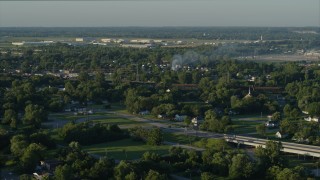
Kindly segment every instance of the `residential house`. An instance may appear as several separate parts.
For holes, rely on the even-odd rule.
[[[315,122],[319,122],[319,117],[313,117],[309,116],[309,117],[304,118],[304,120],[311,122],[311,121]]]
[[[275,134],[276,137],[282,139],[283,138],[285,138],[289,135],[284,133],[283,133],[279,131]]]

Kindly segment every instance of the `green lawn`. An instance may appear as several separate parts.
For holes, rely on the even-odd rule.
[[[164,139],[164,141],[173,142],[181,144],[188,144],[189,146],[190,142],[192,145],[193,143],[198,141],[200,138],[193,136],[188,136],[183,134],[167,133],[163,133]]]
[[[83,146],[83,150],[86,151],[91,154],[95,154],[103,156],[107,155],[109,157],[119,160],[123,160],[125,159],[130,160],[139,159],[144,153],[148,151],[157,153],[161,155],[167,154],[170,147],[169,145],[153,146],[147,145],[143,142],[138,141],[134,141],[131,139],[123,139],[125,140],[121,140],[112,142],[97,144],[89,146]]]
[[[69,114],[51,114],[50,113],[49,118],[60,120],[68,120],[72,121],[70,120],[75,120],[81,118],[88,117],[85,115],[76,115],[69,113],[71,114],[67,113]]]
[[[255,133],[256,131],[256,125],[260,124],[262,124],[257,122],[241,121],[233,121],[233,125],[232,125],[236,134],[242,134],[251,133]]]
[[[316,163],[318,159],[319,158],[314,158],[307,156],[299,155],[299,156],[295,154],[287,154],[283,156],[285,157],[284,158],[288,159],[288,164],[290,168],[294,168],[296,166],[301,165],[305,167],[313,169],[316,168],[315,162]]]
[[[261,116],[257,114],[255,115],[237,115],[232,117],[233,127],[235,131],[235,133],[240,134],[252,133],[256,133],[256,125],[262,124],[263,123],[267,121],[267,117],[265,116]]]
[[[142,124],[141,122],[137,122],[132,120],[120,117],[114,116],[107,116],[104,118],[100,119],[92,120],[92,122],[99,123],[104,123],[113,124],[124,125],[135,124],[139,125],[137,124]]]

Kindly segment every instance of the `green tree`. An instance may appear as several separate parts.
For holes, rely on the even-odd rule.
[[[227,158],[226,154],[221,152],[217,152],[219,153],[214,153],[213,157],[212,155],[212,159],[211,163],[213,166],[214,167],[213,170],[214,173],[219,175],[224,176],[228,175],[229,165],[229,160]]]
[[[254,166],[252,162],[250,161],[249,157],[243,154],[236,154],[232,159],[232,160],[229,171],[229,176],[233,179],[243,179],[243,178],[247,179],[251,177],[254,171]]]
[[[190,117],[186,117],[184,120],[184,122],[186,126],[190,126],[191,122],[191,118]]]
[[[290,135],[291,135],[295,134],[298,130],[298,128],[297,124],[293,122],[286,118],[287,119],[282,120],[280,124],[280,131],[284,133],[286,133]]]
[[[38,163],[44,158],[44,154],[45,148],[40,145],[33,143],[27,147],[23,153],[23,154],[20,158],[20,163],[21,167],[24,172],[30,172],[34,171],[35,168]]]
[[[92,168],[90,168],[89,174],[91,179],[99,179],[103,177],[104,179],[108,179],[113,177],[113,171],[115,164],[114,160],[104,157],[102,158],[101,158],[96,162]]]
[[[286,168],[284,169],[277,174],[276,179],[277,180],[298,180],[303,178],[299,176],[299,174],[292,170],[288,168]]]
[[[278,122],[281,120],[281,113],[280,112],[276,112],[272,114],[272,120]]]
[[[292,109],[292,107],[288,104],[286,104],[283,109],[283,110],[285,117],[290,117],[290,113]]]
[[[19,176],[19,179],[22,180],[33,180],[34,179],[31,175],[27,174],[23,174]]]
[[[142,155],[142,160],[147,161],[151,161],[158,162],[160,160],[160,156],[158,154],[151,152],[148,151],[146,152]]]
[[[167,179],[165,175],[164,174],[160,174],[160,173],[151,169],[150,169],[148,173],[145,178],[145,180],[165,180]]]
[[[27,147],[28,145],[27,138],[23,135],[16,135],[12,137],[10,141],[11,147],[10,145],[10,149],[12,153],[12,154],[18,157],[20,157],[23,153]]]
[[[273,179],[276,179],[277,176],[281,171],[282,170],[281,167],[277,166],[273,166],[269,168],[268,169],[266,173],[266,179],[271,179],[269,180]]]
[[[202,173],[201,174],[201,180],[215,180],[216,178],[212,173],[208,172],[204,172]]]
[[[2,122],[4,124],[10,124],[13,122],[11,121],[17,122],[18,118],[18,116],[16,112],[12,109],[7,109],[6,111],[5,109],[4,116]]]
[[[129,174],[125,176],[125,180],[138,180],[138,177],[136,173],[134,172],[130,172]]]
[[[139,96],[136,90],[134,89],[128,89],[125,95],[126,99],[125,100],[125,104],[128,111],[132,113],[138,113],[140,109],[139,106]]]
[[[163,140],[163,136],[162,132],[160,128],[154,128],[150,130],[148,134],[147,143],[149,145],[161,145],[161,144]]]
[[[280,166],[283,165],[283,160],[281,156],[281,152],[282,146],[281,142],[271,141],[267,141],[266,146],[265,148],[264,148],[260,146],[255,149],[255,156],[257,157],[258,161],[258,165],[261,169],[263,172],[270,167],[276,165]]]
[[[47,114],[42,106],[30,104],[26,106],[25,110],[25,114],[23,120],[24,124],[33,125],[33,126],[39,128],[41,124],[41,123],[47,119]]]
[[[57,180],[67,180],[75,178],[73,176],[72,168],[68,165],[66,164],[62,166],[62,165],[57,166],[54,172],[54,178]]]
[[[132,172],[133,172],[133,168],[131,164],[125,161],[120,161],[120,162],[114,169],[114,175],[117,180],[121,180],[125,178],[125,176],[126,176]]]
[[[314,103],[310,103],[307,108],[308,113],[312,116],[319,116],[320,114],[320,102],[312,102]]]
[[[262,136],[266,136],[266,126],[264,124],[260,124],[256,126],[256,129],[257,133],[261,135]]]

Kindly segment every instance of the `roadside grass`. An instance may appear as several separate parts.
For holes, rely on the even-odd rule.
[[[138,122],[125,118],[114,116],[107,116],[104,118],[92,120],[90,121],[95,123],[110,124],[127,125],[138,124],[136,125],[143,124],[143,122]]]
[[[133,160],[141,158],[141,157],[146,151],[157,153],[161,155],[167,154],[170,147],[169,145],[165,145],[155,146],[146,145],[144,142],[138,141],[133,141],[132,139],[128,138],[129,139],[125,139],[117,141],[98,144],[87,146],[83,146],[83,150],[89,152],[87,153],[103,156],[107,156],[111,158],[113,158],[117,160]]]
[[[253,114],[255,115],[238,115],[232,116],[232,120],[233,124],[232,127],[234,128],[234,132],[237,134],[241,134],[256,133],[256,126],[263,123],[267,121],[269,119],[265,116],[262,116],[258,114]]]
[[[262,115],[260,114],[246,114],[244,115],[235,115],[231,116],[232,120],[239,120],[243,119],[252,120],[266,120],[264,121],[268,120],[267,116],[265,115],[260,116]]]
[[[75,120],[80,118],[84,118],[88,116],[84,115],[75,115],[70,113],[66,114],[53,114],[55,113],[49,115],[50,120],[51,119],[62,120],[68,120],[70,121]]]
[[[61,145],[67,145],[59,135],[59,129],[51,129],[49,132],[49,136],[55,141],[58,146],[58,144]]]
[[[191,145],[200,140],[201,138],[193,136],[188,136],[183,134],[171,133],[163,133],[163,135],[164,141],[173,142],[181,144]]]
[[[243,121],[233,121],[233,123],[232,127],[234,128],[234,132],[237,134],[241,134],[254,133],[256,132],[256,126],[262,123],[257,122]]]
[[[125,108],[125,105],[120,103],[112,103],[111,106],[110,110],[118,112],[123,112],[121,111],[127,112]]]
[[[313,169],[317,168],[315,164],[315,163],[320,159],[307,156],[299,155],[299,156],[295,154],[287,154],[283,155],[288,161],[289,168],[293,168],[300,165],[304,166],[304,167]]]

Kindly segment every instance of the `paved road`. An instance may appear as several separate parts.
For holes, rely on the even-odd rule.
[[[320,157],[320,146],[316,146],[301,144],[296,143],[284,142],[282,141],[283,150],[281,151],[297,154],[306,155],[316,157]],[[263,148],[268,140],[264,139],[255,138],[244,136],[234,136],[226,135],[225,138],[228,142],[232,142],[237,143],[249,145],[257,147],[258,146],[263,146]]]
[[[226,135],[222,134],[203,131],[186,129],[187,128],[172,128],[170,124],[162,123],[128,114],[109,111],[104,112],[113,114],[117,115],[117,116],[133,120],[134,121],[147,123],[154,126],[161,128],[166,132],[178,133],[182,133],[186,135],[201,137],[210,138],[225,138],[227,141],[237,143],[249,145],[257,147],[258,146],[264,146],[268,140],[264,139],[255,138],[247,136],[242,136]],[[316,157],[320,157],[320,146],[315,146],[300,144],[296,143],[282,142],[284,152],[288,152],[297,154],[308,155]],[[83,122],[87,120],[98,119],[105,117],[105,116],[90,116],[88,117],[80,118],[75,122]],[[59,121],[60,124],[56,125],[57,121],[49,122],[48,123],[54,126],[61,126],[70,121]]]
[[[163,128],[163,130],[167,132],[184,133],[187,135],[210,138],[225,138],[227,141],[232,142],[249,145],[257,147],[258,146],[265,146],[265,145],[268,140],[264,139],[255,138],[246,136],[230,135],[200,131],[192,130],[188,130],[184,128],[170,128],[169,125],[161,123],[138,117],[131,115],[118,113],[118,115],[120,115],[123,117],[137,121],[142,122],[149,123],[153,125],[158,127]],[[305,155],[317,157],[320,157],[320,146],[305,145],[303,144],[284,142],[282,141],[283,150],[281,151],[292,153]]]

